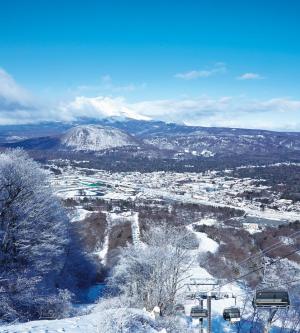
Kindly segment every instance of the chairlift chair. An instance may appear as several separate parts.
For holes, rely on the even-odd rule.
[[[284,289],[265,289],[261,290],[257,290],[254,297],[253,302],[253,307],[256,308],[285,308],[289,306],[290,304],[290,300],[288,291]]]
[[[220,294],[220,292],[211,292],[211,298],[215,300],[220,300],[222,298]]]
[[[211,292],[211,296],[210,294],[211,299],[218,300],[222,299],[221,298],[220,292]],[[206,293],[202,294],[201,297],[202,299],[206,299],[208,298],[208,294]]]
[[[241,318],[240,311],[241,310],[237,307],[228,307],[230,308],[225,308],[223,312],[223,316],[224,320],[229,321],[233,323],[234,322],[239,322]]]
[[[190,317],[191,316],[193,318],[201,319],[202,318],[207,318],[208,314],[208,313],[207,309],[203,309],[202,307],[198,306],[193,306],[191,309]]]

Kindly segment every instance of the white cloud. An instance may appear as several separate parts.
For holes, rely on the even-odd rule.
[[[8,106],[13,104],[26,107],[31,102],[31,98],[30,94],[26,90],[16,83],[16,82],[12,76],[7,73],[4,69],[0,68],[0,99],[1,103],[0,107],[3,107],[4,102],[8,108]]]
[[[286,98],[274,98],[269,100],[261,102],[258,103],[258,110],[260,107],[268,112],[270,110],[278,112],[282,112],[284,113],[289,111],[296,112],[300,113],[300,100],[293,100]]]
[[[104,96],[90,97],[81,96],[74,99],[74,100],[68,103],[64,103],[59,106],[60,116],[65,120],[72,120],[81,117],[101,118],[112,117],[127,117],[137,119],[150,119],[147,117],[142,115],[136,114],[130,106],[123,97],[116,97],[116,98]]]
[[[202,98],[190,99],[181,99],[177,100],[175,99],[157,100],[145,101],[132,104],[131,106],[137,113],[141,114],[146,115],[152,118],[161,119],[167,121],[174,121],[183,122],[189,119],[191,120],[207,115],[217,112],[221,112],[227,109],[230,99],[229,97],[223,97],[218,99],[214,99],[207,97],[200,97]]]
[[[226,72],[227,70],[226,65],[223,63],[216,63],[213,68],[204,70],[193,70],[181,73],[178,73],[173,76],[176,78],[177,78],[185,80],[191,80],[199,78],[205,78],[213,76],[217,74],[222,74]]]
[[[36,110],[36,106],[33,98],[30,93],[18,84],[11,75],[4,70],[5,69],[0,68],[0,124],[5,124],[18,123],[28,122]]]
[[[264,77],[257,73],[249,73],[251,72],[247,73],[241,75],[236,78],[239,80],[259,80],[264,79]]]
[[[207,97],[203,97],[195,99],[172,99],[154,100],[142,101],[134,103],[128,103],[124,97],[111,97],[105,96],[89,97],[81,96],[68,103],[64,103],[59,106],[59,114],[62,119],[67,120],[74,120],[81,117],[103,118],[108,117],[127,117],[137,119],[157,119],[170,122],[179,122],[198,121],[204,117],[210,116],[216,113],[220,113],[224,112],[229,108],[231,101],[231,97],[223,97],[218,99],[214,99]]]
[[[77,87],[77,91],[88,92],[86,91],[93,92],[100,92],[109,91],[115,93],[128,93],[143,89],[147,86],[145,82],[136,84],[137,83],[119,84],[115,83],[112,78],[109,74],[106,74],[101,77],[101,82],[100,84],[92,85],[81,85]]]

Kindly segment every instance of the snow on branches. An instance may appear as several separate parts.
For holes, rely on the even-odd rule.
[[[1,289],[0,298],[0,319],[4,320],[36,318],[41,308],[47,309],[47,305],[55,303],[53,297],[59,296],[55,286],[55,281],[64,264],[65,249],[68,243],[67,230],[67,217],[60,203],[53,194],[48,182],[47,173],[39,167],[38,163],[29,158],[27,154],[21,150],[11,150],[0,154],[0,285]]]
[[[110,280],[111,285],[118,288],[123,295],[127,298],[130,304],[143,308],[144,307],[148,310],[152,310],[155,306],[159,305],[163,311],[172,312],[177,297],[185,282],[188,277],[188,272],[192,263],[189,253],[190,246],[192,241],[189,234],[183,229],[179,229],[164,226],[162,227],[153,227],[144,235],[145,245],[140,247],[129,245],[122,250],[119,263],[115,268],[112,276]]]

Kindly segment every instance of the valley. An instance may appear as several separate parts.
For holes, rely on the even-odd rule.
[[[282,198],[281,193],[276,192],[269,186],[265,184],[267,180],[261,179],[242,178],[232,177],[234,170],[216,171],[207,171],[203,173],[186,173],[164,172],[143,173],[137,172],[122,172],[118,173],[80,167],[71,166],[69,160],[54,160],[46,167],[53,171],[52,184],[58,195],[65,199],[70,198],[82,199],[84,198],[95,199],[99,198],[107,201],[116,200],[134,202],[145,200],[172,202],[178,202],[236,209],[244,218],[248,217],[249,221],[259,218],[269,220],[274,224],[282,222],[288,222],[300,219],[300,202]],[[278,164],[275,166],[280,169],[290,165]],[[293,166],[300,170],[300,163]],[[84,161],[76,161],[75,163],[84,163]]]
[[[85,253],[97,267],[91,284],[86,284],[87,295],[82,294],[76,311],[67,324],[65,318],[56,323],[39,321],[36,329],[94,332],[98,327],[99,312],[105,296],[97,292],[105,286],[122,259],[122,252],[131,244],[136,248],[147,249],[147,234],[153,227],[180,230],[188,235],[189,241],[188,256],[193,260],[177,296],[177,303],[183,305],[187,321],[192,307],[199,303],[195,297],[201,289],[204,307],[208,306],[206,298],[209,287],[194,285],[194,281],[213,281],[219,285],[212,309],[212,326],[217,330],[236,331],[222,320],[223,309],[236,304],[242,311],[241,332],[247,332],[254,316],[251,302],[257,285],[267,278],[281,286],[283,279],[290,290],[295,305],[300,291],[292,276],[300,274],[300,256],[296,253],[264,272],[260,270],[250,273],[254,266],[260,267],[264,260],[271,263],[286,255],[300,243],[296,235],[300,229],[300,190],[299,186],[300,162],[298,158],[298,134],[232,129],[206,129],[152,122],[131,120],[120,122],[112,120],[107,124],[104,120],[97,124],[48,125],[55,134],[45,137],[18,138],[15,131],[6,133],[7,137],[1,144],[3,149],[20,148],[26,150],[30,156],[39,161],[49,177],[49,185],[64,206],[70,220],[70,228]],[[136,316],[146,316],[150,326],[157,327],[148,317],[150,309],[145,312],[136,309]],[[276,332],[276,326],[282,325],[281,311],[272,332]],[[189,325],[192,331],[198,329],[198,321],[192,321]],[[30,331],[35,332],[35,327],[28,324]],[[255,319],[257,326],[264,317]],[[295,312],[290,312],[291,318],[295,318]],[[279,137],[282,143],[279,149]],[[236,279],[237,274],[243,278]],[[265,250],[268,254],[262,257]]]

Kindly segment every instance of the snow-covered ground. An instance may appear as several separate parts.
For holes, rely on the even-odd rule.
[[[225,207],[242,210],[250,217],[273,221],[273,223],[280,222],[300,220],[300,203],[294,203],[289,200],[283,200],[278,193],[272,192],[269,187],[261,184],[263,180],[258,180],[247,178],[243,178],[225,177],[215,171],[204,173],[190,173],[156,172],[149,173],[131,172],[112,173],[107,171],[91,169],[74,166],[59,167],[59,169],[62,174],[52,175],[52,183],[58,195],[64,198],[68,198],[99,197],[105,200],[134,200],[135,198],[146,199],[163,199],[196,204],[218,207]],[[248,191],[253,192],[268,191],[273,202],[270,207],[265,207],[262,211],[260,202],[255,200],[249,200],[241,194]],[[56,164],[50,164],[52,168]],[[273,205],[276,209],[272,209]]]
[[[81,221],[83,220],[91,214],[91,212],[85,209],[80,207],[76,207],[73,214],[72,213],[71,222]]]
[[[132,234],[133,243],[135,246],[139,246],[141,244],[140,233],[140,229],[138,213],[135,213],[131,222],[131,226]]]
[[[172,331],[158,329],[154,319],[150,314],[144,311],[136,309],[115,308],[105,307],[100,303],[93,306],[86,306],[91,312],[87,314],[75,317],[58,320],[43,320],[14,325],[0,326],[0,333],[53,333],[57,332],[74,333],[112,333],[121,331],[115,329],[119,325],[124,325],[123,333],[172,333]],[[231,283],[213,291],[223,295],[227,294],[227,297],[216,300],[212,299],[212,333],[224,332],[231,333],[236,332],[237,327],[224,321],[222,316],[224,308],[235,306],[240,307],[243,311],[243,317],[251,319],[251,301],[248,294],[248,304],[243,310],[244,299],[246,293],[238,283]],[[214,253],[218,250],[219,244],[210,238],[204,233],[195,231],[192,223],[186,228],[195,235],[199,243],[198,248],[190,251],[190,254],[195,260],[188,273],[190,277],[190,282],[200,279],[205,282],[216,280],[209,274],[205,268],[199,266],[197,259],[198,255],[209,251]],[[199,321],[189,319],[191,307],[199,304],[198,300],[191,300],[185,299],[183,303],[185,307],[186,320],[190,321],[191,328],[191,332],[199,332]],[[188,285],[186,292],[210,291],[214,286],[201,286],[203,287]],[[240,331],[240,333],[249,333],[249,322],[243,321]],[[193,224],[207,224],[212,225],[216,221],[212,219],[203,219]],[[120,214],[112,214],[112,220],[116,223],[120,218]],[[137,227],[138,220],[133,217],[133,227]],[[105,244],[101,252],[100,250],[99,256],[103,257],[105,250]],[[91,299],[95,301],[94,290],[91,290]],[[206,332],[207,322],[205,319],[204,324],[204,332]],[[277,333],[276,327],[270,333]],[[207,308],[206,300],[204,300],[204,307]],[[98,287],[94,287],[98,295]]]
[[[149,314],[141,310],[131,309],[130,310],[121,308],[104,310],[102,305],[96,305],[93,309],[90,314],[58,320],[43,320],[13,325],[4,326],[0,326],[0,332],[3,333],[114,333],[114,326],[122,325],[122,319],[124,322],[124,326],[123,333],[165,333],[161,330],[156,330],[154,321]],[[133,318],[132,329],[130,327],[130,323],[126,324],[126,316]],[[120,313],[124,313],[123,319]],[[144,319],[139,322],[139,318]]]
[[[98,197],[101,190],[101,198],[106,200],[115,199],[128,200],[126,199],[142,198],[165,199],[188,203],[193,203],[211,206],[237,208],[241,209],[250,217],[275,221],[292,221],[300,219],[300,204],[287,205],[285,201],[274,199],[279,204],[280,210],[267,208],[263,211],[254,203],[238,197],[238,193],[259,188],[248,179],[233,179],[227,180],[223,177],[219,177],[215,171],[207,174],[155,172],[150,174],[134,172],[122,173],[110,173],[105,171],[93,170],[94,175],[87,175],[86,171],[92,172],[91,169],[68,167],[61,169],[62,175],[53,175],[52,183],[61,197],[68,198]],[[0,333],[38,333],[64,332],[111,333],[104,330],[101,321],[106,316],[113,316],[112,312],[103,312],[103,307],[95,305],[91,313],[86,315],[53,321],[45,320],[0,327]],[[237,283],[228,284],[217,290],[219,293],[238,296],[237,298],[230,297],[212,301],[213,323],[213,332],[236,332],[235,326],[230,325],[223,320],[222,315],[224,308],[236,305],[242,308],[243,298],[247,292]],[[187,226],[187,229],[193,232],[199,242],[198,248],[190,252],[196,260],[189,273],[191,279],[214,280],[205,268],[199,266],[197,260],[199,254],[209,251],[214,253],[218,250],[219,244],[205,234],[194,230],[192,224]],[[107,233],[103,244],[97,252],[100,259],[104,262],[108,250],[109,234]],[[91,213],[80,206],[75,212],[72,221],[81,221]],[[198,300],[184,300],[186,314],[189,315],[192,306],[198,304]],[[193,224],[202,225],[213,225],[219,222],[212,218],[205,218]],[[133,222],[132,227],[134,237],[139,240],[139,227]],[[154,333],[159,332],[150,325],[147,330],[133,331],[129,333],[137,332]],[[251,232],[257,232],[251,223],[245,223],[244,228]],[[249,307],[245,309],[244,315],[245,319],[251,311],[251,303],[249,299]],[[118,214],[112,215],[112,223],[120,223]],[[209,291],[214,287],[202,287],[202,291]],[[244,329],[239,332],[244,333],[249,332],[246,323]],[[139,315],[149,316],[138,310],[134,310]],[[203,307],[207,307],[206,300]],[[283,240],[288,243],[288,239]]]
[[[106,257],[108,252],[109,246],[109,230],[106,230],[106,233],[104,239],[104,243],[101,249],[95,251],[97,252],[93,253],[98,256],[101,261],[105,266],[106,262]]]
[[[141,245],[140,234],[140,228],[139,224],[138,213],[125,212],[117,213],[111,213],[105,212],[106,214],[107,225],[108,225],[104,239],[104,242],[101,248],[97,249],[95,253],[94,254],[98,256],[104,265],[106,262],[106,257],[108,252],[109,246],[109,241],[111,227],[115,225],[124,223],[129,222],[131,223],[131,227],[132,233],[133,244],[138,246]]]
[[[190,285],[187,285],[186,293],[202,293],[204,294],[210,291],[215,292],[221,295],[227,295],[230,297],[217,300],[212,299],[212,309],[213,323],[218,330],[222,329],[223,332],[233,332],[222,317],[224,308],[236,305],[238,306],[242,306],[242,300],[239,298],[234,298],[231,296],[236,296],[244,293],[240,286],[236,283],[229,284],[217,289],[212,285],[193,285],[194,282],[199,283],[217,283],[216,279],[204,268],[199,266],[197,258],[198,258],[199,254],[209,252],[214,253],[218,250],[219,244],[207,236],[207,233],[198,232],[194,230],[193,225],[207,224],[212,225],[216,222],[212,219],[204,219],[189,225],[186,228],[195,235],[199,243],[198,248],[190,251],[191,256],[195,259],[191,268],[188,273],[190,276]],[[184,299],[185,313],[189,317],[192,306],[199,305],[199,300],[195,299],[192,300],[188,299]],[[199,330],[199,321],[193,320],[193,326]],[[207,302],[205,299],[203,303],[204,308],[207,308]]]
[[[208,223],[208,221],[210,221],[211,224],[213,220],[210,220],[205,219],[203,222],[199,221],[198,223],[194,223],[187,226],[187,229],[193,233],[196,237],[199,243],[199,247],[197,250],[193,250],[193,256],[197,256],[202,252],[208,252],[215,253],[217,250],[219,246],[217,242],[208,237],[206,233],[198,232],[194,231],[193,226],[194,225],[199,225]]]

